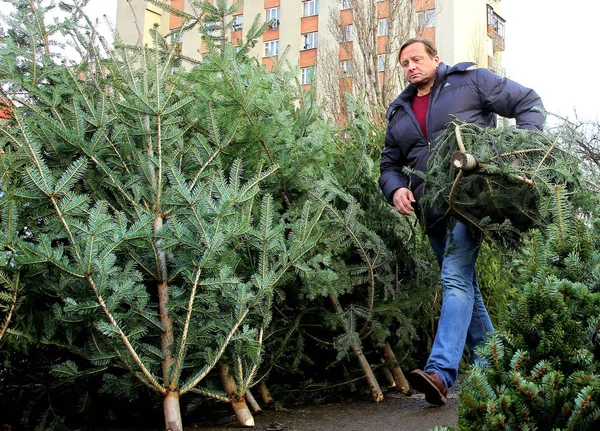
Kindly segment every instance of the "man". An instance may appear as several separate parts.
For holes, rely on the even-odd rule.
[[[422,222],[440,266],[443,291],[441,314],[432,350],[424,370],[413,370],[408,377],[414,389],[424,393],[427,401],[435,405],[445,405],[447,390],[457,379],[459,363],[466,343],[470,351],[472,360],[478,361],[473,349],[484,341],[487,333],[493,332],[493,327],[479,290],[475,269],[476,260],[480,245],[480,238],[476,237],[459,221],[448,222],[442,215],[436,214],[429,208],[419,208],[418,201],[422,197],[424,184],[420,177],[403,173],[405,165],[424,172],[436,138],[444,132],[449,122],[455,117],[463,121],[486,127],[496,127],[497,114],[515,119],[520,129],[542,130],[544,117],[537,108],[543,108],[540,98],[534,91],[508,79],[499,76],[486,69],[473,69],[474,63],[460,63],[451,67],[440,62],[435,45],[426,39],[410,39],[403,44],[399,52],[399,61],[409,85],[390,106],[387,113],[388,124],[381,161],[380,186],[387,200],[401,214],[408,216],[416,212]]]

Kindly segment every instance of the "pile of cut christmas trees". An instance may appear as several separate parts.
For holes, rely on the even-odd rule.
[[[436,212],[464,222],[472,229],[495,241],[508,246],[516,244],[521,234],[529,229],[546,226],[555,214],[556,202],[578,187],[580,175],[578,168],[578,160],[566,147],[559,134],[555,136],[545,133],[519,129],[511,126],[496,128],[485,128],[455,120],[450,123],[447,130],[439,139],[429,161],[427,173],[411,172],[424,178],[425,188],[422,204],[433,208]]]

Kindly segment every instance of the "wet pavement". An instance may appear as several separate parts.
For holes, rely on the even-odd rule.
[[[433,429],[437,426],[446,426],[455,427],[458,420],[458,400],[457,387],[451,389],[447,397],[448,403],[445,407],[437,407],[429,405],[425,400],[422,394],[416,393],[409,397],[397,392],[388,392],[383,402],[379,403],[369,402],[353,402],[302,407],[279,412],[275,411],[264,411],[259,415],[255,416],[255,431],[392,431],[428,431]],[[213,427],[199,427],[189,428],[197,431],[229,431],[237,429],[243,429],[233,422],[228,425]]]

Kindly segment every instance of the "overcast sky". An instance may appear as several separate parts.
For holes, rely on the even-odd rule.
[[[574,109],[581,120],[594,120],[600,118],[600,87],[596,78],[600,68],[600,59],[598,55],[599,27],[597,20],[600,15],[600,2],[596,0],[583,0],[568,2],[541,0],[502,0],[502,15],[506,22],[506,50],[504,54],[504,63],[509,77],[537,91],[542,98],[548,111],[560,114],[574,120]]]

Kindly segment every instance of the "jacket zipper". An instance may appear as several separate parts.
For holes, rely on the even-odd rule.
[[[426,127],[427,135],[428,153],[431,153],[431,143],[428,138],[429,138],[429,120],[431,109],[434,103],[434,97],[436,98],[439,94],[441,86],[440,82],[436,87],[436,82],[439,77],[437,69],[436,71],[436,75],[433,86],[431,88],[430,93],[430,97],[428,109],[426,115]],[[435,90],[435,95],[434,93]]]

